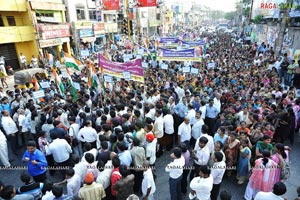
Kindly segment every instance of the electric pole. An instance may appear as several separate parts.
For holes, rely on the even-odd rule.
[[[127,21],[128,34],[128,38],[130,41],[131,37],[131,32],[130,27],[131,29],[130,22],[131,21],[130,18],[129,4],[129,0],[126,0],[126,6],[125,4],[126,8],[126,15],[128,16],[126,16],[128,20]]]
[[[280,8],[280,11],[279,18],[281,18],[280,28],[279,30],[279,34],[277,39],[275,43],[275,49],[274,47],[275,53],[275,55],[278,56],[280,55],[282,48],[284,36],[286,29],[288,26],[287,22],[288,23],[287,19],[289,16],[289,12],[292,6],[293,0],[287,0],[286,3],[283,3]]]

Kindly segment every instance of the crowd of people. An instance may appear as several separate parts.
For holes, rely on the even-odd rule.
[[[144,61],[152,64],[144,71],[145,83],[122,80],[115,80],[114,84],[104,84],[100,91],[98,86],[90,88],[83,79],[88,75],[88,66],[81,71],[80,90],[75,101],[68,80],[63,80],[66,92],[62,95],[57,85],[51,80],[51,87],[45,90],[45,96],[42,101],[37,101],[32,98],[32,88],[20,89],[16,86],[14,91],[4,91],[0,87],[1,105],[0,158],[4,167],[11,167],[8,145],[12,154],[20,158],[28,170],[20,174],[20,178],[24,185],[18,186],[0,184],[1,199],[48,199],[120,200],[141,198],[145,200],[160,199],[160,194],[155,194],[156,187],[155,163],[165,154],[170,154],[173,161],[164,168],[169,175],[170,200],[182,200],[182,194],[188,194],[189,198],[203,200],[232,199],[230,191],[221,191],[223,176],[236,176],[236,183],[240,185],[247,184],[244,198],[248,200],[281,199],[286,192],[286,185],[282,182],[289,177],[289,154],[291,148],[285,145],[288,139],[292,146],[299,129],[299,98],[296,93],[300,86],[297,81],[300,71],[299,63],[284,55],[277,59],[272,48],[268,48],[265,44],[248,46],[238,43],[228,34],[205,35],[208,39],[209,45],[201,63],[181,62],[163,62],[169,66],[168,70],[159,69],[163,61],[155,62],[145,57]],[[182,72],[182,67],[188,65],[199,68],[201,73],[195,75]],[[51,176],[61,176],[61,182],[52,184],[49,180]],[[121,58],[120,51],[110,51],[113,58]],[[215,68],[208,69],[206,65],[211,62],[215,62]],[[275,68],[267,71],[269,64],[275,64]],[[149,48],[154,47],[155,41],[150,41]]]

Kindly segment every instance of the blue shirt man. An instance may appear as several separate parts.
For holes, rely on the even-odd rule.
[[[188,112],[187,101],[186,97],[182,97],[182,102],[180,102],[176,105],[175,105],[174,109],[174,113],[178,115],[182,118],[186,117],[186,116]]]
[[[22,162],[27,163],[28,171],[28,173],[32,176],[35,182],[44,182],[46,178],[46,168],[48,165],[47,161],[45,156],[40,150],[36,149],[36,144],[34,141],[30,140],[27,144],[27,149],[24,154],[22,158]]]
[[[213,106],[214,103],[212,98],[211,100],[210,98],[209,103],[210,104],[206,105],[206,117],[214,119],[216,118],[219,112],[217,108]]]

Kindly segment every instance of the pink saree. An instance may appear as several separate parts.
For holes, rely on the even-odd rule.
[[[271,192],[275,183],[275,178],[276,170],[278,169],[278,165],[273,160],[269,159],[268,158],[268,163],[264,167],[262,158],[255,160],[255,166],[252,171],[252,176],[251,174],[250,180],[252,183],[251,188],[260,191],[267,192]]]

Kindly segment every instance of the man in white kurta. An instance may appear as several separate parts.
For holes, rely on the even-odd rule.
[[[7,140],[5,136],[1,130],[0,131],[0,159],[3,164],[5,167],[9,167],[10,166],[8,154]]]

